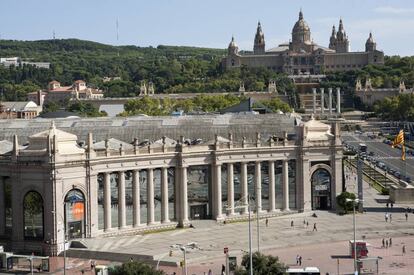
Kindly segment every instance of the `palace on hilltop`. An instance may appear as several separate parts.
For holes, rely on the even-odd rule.
[[[358,69],[370,64],[384,64],[384,53],[376,49],[376,43],[373,38],[372,33],[370,33],[365,45],[365,52],[350,52],[350,42],[344,28],[342,18],[339,22],[338,32],[334,25],[333,27],[328,49],[313,42],[311,35],[310,27],[304,19],[302,11],[300,11],[298,20],[295,24],[292,31],[292,38],[290,42],[281,44],[277,47],[266,50],[264,34],[260,22],[258,24],[257,30],[254,41],[253,53],[240,53],[233,36],[228,48],[228,54],[222,61],[223,66],[227,69],[235,68],[243,66],[252,67],[266,67],[275,71],[287,73],[291,75],[309,74],[313,75],[331,71],[329,72],[352,70]]]

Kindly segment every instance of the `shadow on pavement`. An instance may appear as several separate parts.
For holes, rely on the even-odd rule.
[[[384,207],[364,207],[364,211],[369,212],[381,212],[386,213],[384,212],[393,213],[405,213],[406,211],[406,209],[401,207],[388,208],[388,209]]]

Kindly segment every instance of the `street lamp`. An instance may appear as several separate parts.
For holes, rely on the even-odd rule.
[[[247,198],[248,214],[248,219],[249,225],[248,229],[249,239],[249,255],[250,269],[249,274],[252,275],[253,275],[253,270],[252,251],[252,235],[251,216],[251,210],[250,201],[250,197],[248,194]],[[246,204],[242,204],[236,207],[232,206],[228,208],[226,210],[243,208],[247,205]],[[259,248],[259,219],[257,225],[258,226],[257,231],[258,229],[258,250]],[[259,213],[256,214],[259,215]]]
[[[187,265],[187,261],[186,256],[187,250],[190,250],[199,249],[198,244],[194,242],[189,242],[191,243],[185,244],[187,245],[177,244],[170,246],[170,248],[179,249],[183,252],[184,262],[184,274],[187,275],[188,275]]]
[[[63,217],[60,213],[58,213],[55,211],[50,211],[54,214],[58,214],[59,215],[61,219],[63,224],[64,236],[64,242],[63,249],[64,257],[64,261],[63,274],[66,275],[66,240],[67,242],[66,237],[67,239],[66,228],[65,221]]]
[[[356,198],[357,199],[351,199],[347,198],[346,201],[347,202],[352,202],[353,204],[353,220],[354,238],[354,269],[355,275],[359,274],[358,273],[357,266],[357,257],[356,240],[356,221],[355,208],[355,204],[363,201]]]

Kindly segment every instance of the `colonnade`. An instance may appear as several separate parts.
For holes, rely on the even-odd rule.
[[[332,88],[328,88],[328,111],[331,116],[333,113],[333,90]],[[321,101],[320,99],[321,104],[320,109],[321,114],[325,114],[325,90],[324,88],[320,88],[320,92],[321,96],[320,95]],[[341,103],[340,88],[336,88],[337,95],[336,108],[336,113],[339,114],[341,113]],[[316,103],[317,90],[318,89],[314,88],[312,89],[313,93],[313,111],[314,115],[317,112]]]
[[[132,198],[133,208],[132,212],[133,222],[133,227],[137,227],[142,226],[140,207],[140,195],[139,170],[132,170]],[[111,202],[111,172],[104,172],[104,184],[103,188],[104,198],[103,204],[104,212],[104,230],[108,231],[112,229]],[[122,229],[126,227],[126,212],[125,171],[119,171],[118,174],[118,228]],[[144,221],[146,225],[151,225],[155,224],[154,177],[154,168],[150,168],[145,170],[147,171],[147,221]],[[170,221],[169,217],[168,200],[169,196],[168,191],[168,171],[166,167],[161,167],[161,223],[169,223]]]
[[[211,210],[212,218],[218,220],[225,218],[225,216],[232,216],[238,213],[244,214],[248,213],[248,175],[247,170],[248,162],[240,162],[241,171],[240,175],[241,193],[241,204],[236,211],[235,206],[234,163],[212,164],[212,180],[211,184],[212,192],[212,208]],[[140,179],[139,170],[132,170],[132,227],[137,227],[159,223],[155,221],[154,180],[154,168],[145,169],[147,174],[146,190],[147,194],[147,218],[145,222],[141,220],[140,194],[141,190],[139,180]],[[266,212],[276,212],[275,167],[275,160],[268,161],[269,193],[269,205],[268,209],[262,209],[262,172],[261,168],[262,164],[259,160],[255,162],[254,182],[255,204],[251,209],[259,213]],[[182,225],[189,223],[189,208],[187,171],[187,167],[175,167],[175,205],[177,210],[176,214],[177,222]],[[109,231],[116,228],[112,228],[111,203],[111,172],[104,172],[103,175],[103,209],[104,213],[103,217],[104,221],[103,226],[104,231]],[[127,226],[126,219],[126,210],[125,171],[112,172],[118,174],[118,227],[115,229],[122,229]],[[161,167],[161,215],[160,224],[170,223],[169,212],[168,167]],[[288,160],[282,160],[282,189],[283,205],[282,210],[289,210],[289,191]],[[224,164],[227,169],[227,210],[223,214],[222,189],[222,178],[221,169]]]
[[[224,219],[226,215],[230,217],[236,215],[236,211],[234,188],[234,163],[225,163],[223,164],[215,164],[213,167],[213,186],[213,206],[212,211],[213,219]],[[269,188],[268,192],[269,200],[269,205],[268,209],[263,209],[262,204],[262,177],[261,168],[262,162],[258,161],[255,162],[254,182],[255,194],[255,206],[251,205],[251,209],[259,213],[264,213],[265,211],[272,212],[277,211],[276,206],[275,173],[275,161],[273,160],[268,162],[268,167]],[[248,195],[248,175],[247,170],[248,162],[241,162],[240,180],[241,188],[241,194],[240,205],[236,208],[241,209],[240,213],[244,214],[248,213]],[[282,160],[282,187],[283,205],[282,210],[289,211],[289,187],[288,164],[288,160]],[[225,165],[227,169],[227,200],[226,205],[227,210],[223,213],[221,188],[222,182],[221,171],[222,165]],[[186,213],[188,210],[188,206],[183,209]]]

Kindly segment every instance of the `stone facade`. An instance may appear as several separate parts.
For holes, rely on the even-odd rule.
[[[76,80],[72,85],[68,86],[61,86],[61,83],[55,80],[49,82],[47,92],[40,91],[34,92],[28,94],[28,99],[34,101],[40,106],[48,102],[59,102],[67,100],[93,99],[102,99],[104,95],[102,90],[97,89],[93,88],[87,86],[85,81],[81,80]]]
[[[376,45],[371,32],[365,46],[365,52],[350,52],[349,41],[341,19],[339,23],[339,28],[337,32],[334,25],[330,39],[329,48],[315,44],[311,38],[310,28],[304,19],[302,11],[299,14],[299,19],[295,24],[292,31],[292,38],[290,42],[281,44],[278,47],[265,50],[265,42],[261,24],[259,22],[255,36],[253,54],[240,54],[237,46],[233,37],[228,47],[228,52],[227,57],[223,59],[222,64],[227,69],[235,68],[243,66],[254,67],[266,67],[275,71],[287,73],[291,75],[306,74],[319,74],[323,72],[329,72],[353,70],[364,67],[369,64],[384,64],[384,52],[376,50]]]
[[[398,88],[375,88],[372,86],[371,79],[367,78],[363,87],[360,79],[358,79],[355,86],[355,95],[359,97],[364,104],[368,106],[373,106],[376,101],[381,101],[387,97],[391,97],[406,93],[413,93],[413,89],[407,89],[405,85],[404,81],[401,81]]]
[[[296,126],[293,131],[264,141],[259,133],[254,140],[235,139],[231,133],[226,138],[217,136],[211,141],[189,145],[183,137],[177,141],[165,137],[151,143],[127,143],[114,139],[94,143],[91,132],[85,146],[79,146],[77,136],[57,129],[53,123],[50,129],[30,136],[28,146],[23,149],[19,146],[18,137],[14,136],[12,150],[0,156],[0,196],[5,199],[0,199],[0,240],[4,240],[7,248],[16,252],[26,251],[55,256],[62,251],[65,233],[68,239],[125,234],[134,234],[145,231],[189,226],[192,219],[211,219],[219,221],[246,218],[248,196],[252,199],[255,211],[263,216],[272,216],[287,213],[307,211],[314,209],[335,209],[335,198],[342,190],[342,149],[338,124],[328,125],[312,119]],[[37,198],[38,208],[34,207],[33,198]]]

